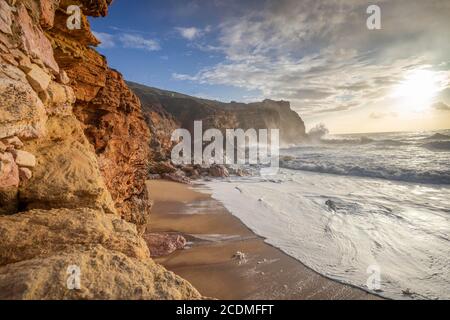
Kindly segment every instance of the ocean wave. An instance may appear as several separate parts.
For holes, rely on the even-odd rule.
[[[340,145],[344,144],[348,145],[355,144],[361,145],[359,144],[365,144],[372,143],[374,140],[368,137],[360,137],[362,138],[354,139],[322,139],[321,138],[320,143],[325,144],[336,144]]]
[[[320,143],[330,145],[358,145],[375,144],[381,146],[398,146],[409,145],[410,143],[404,141],[389,139],[378,140],[367,137],[360,137],[362,138],[354,139],[324,139],[320,140]]]
[[[424,140],[450,140],[450,136],[448,135],[441,134],[439,133],[435,133],[437,134],[433,134],[433,135],[423,139]]]
[[[432,184],[450,184],[450,171],[445,172],[439,171],[416,171],[408,169],[376,167],[377,168],[367,168],[355,165],[343,165],[319,164],[305,163],[298,161],[281,161],[280,166],[287,169],[307,171],[340,175],[348,176],[352,176],[384,179],[408,182]]]
[[[428,149],[435,150],[446,151],[450,151],[450,141],[435,141],[433,142],[427,143],[423,145],[423,147]]]

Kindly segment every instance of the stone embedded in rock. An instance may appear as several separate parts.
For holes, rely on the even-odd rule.
[[[70,83],[70,79],[67,74],[64,70],[61,70],[57,78],[59,82],[65,85],[69,84]]]
[[[12,12],[12,11],[11,7],[7,4],[5,0],[0,0],[0,31],[7,34],[12,34],[11,26],[12,22],[11,16]]]
[[[27,181],[31,179],[32,177],[32,172],[29,168],[21,167],[19,169],[19,177],[21,181]]]
[[[70,86],[62,85],[56,82],[51,82],[48,88],[48,92],[49,96],[50,99],[53,104],[73,104],[76,100],[76,98],[73,90]]]
[[[33,65],[29,57],[24,55],[21,55],[18,62],[19,63],[19,67],[23,72],[28,73],[32,70],[33,66]]]
[[[7,138],[3,141],[5,142],[9,145],[11,145],[18,149],[23,148],[24,144],[22,142],[18,137],[14,136],[14,137]]]
[[[0,139],[13,136],[17,136],[21,138],[35,138],[44,135],[45,131],[45,123],[47,119],[44,106],[36,93],[27,81],[22,71],[18,68],[14,66],[8,65],[2,61],[0,65],[0,93],[1,97],[0,102]]]
[[[40,9],[40,24],[43,28],[48,29],[52,28],[54,24],[55,12],[58,6],[59,2],[59,0],[41,0],[39,1]]]
[[[33,64],[30,71],[27,74],[27,79],[35,91],[39,93],[40,92],[47,90],[48,87],[51,81],[51,76],[38,66],[34,64]]]
[[[20,150],[15,150],[11,153],[13,153],[16,164],[21,167],[35,167],[36,165],[36,157],[32,154],[26,151]]]
[[[34,24],[25,7],[22,3],[18,10],[18,23],[21,29],[21,33],[23,46],[26,52],[31,56],[39,59],[56,74],[60,73],[59,72],[59,67],[55,60],[53,53],[53,49],[50,42],[39,27]]]
[[[19,183],[19,173],[17,164],[14,161],[13,155],[10,153],[0,153],[0,189],[5,189],[13,187],[18,187]]]

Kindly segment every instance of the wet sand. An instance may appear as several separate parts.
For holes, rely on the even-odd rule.
[[[189,281],[205,296],[220,299],[252,300],[257,299],[380,299],[359,289],[330,280],[318,274],[276,248],[265,243],[263,239],[257,236],[235,217],[231,215],[221,203],[187,185],[158,180],[148,182],[151,198],[154,202],[149,228],[149,232],[171,232],[184,234],[189,243],[188,248],[177,251],[169,256],[154,259],[159,263]],[[245,253],[247,259],[241,260],[233,257],[238,251]]]

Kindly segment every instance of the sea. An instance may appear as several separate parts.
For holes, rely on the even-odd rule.
[[[420,132],[328,135],[315,141],[286,147],[280,151],[280,169],[277,175],[269,176],[253,175],[206,182],[206,186],[214,198],[222,202],[228,210],[268,243],[278,248],[324,276],[391,299],[450,299],[450,130],[430,132]]]

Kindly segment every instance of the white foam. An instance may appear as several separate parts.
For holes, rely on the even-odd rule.
[[[374,179],[343,176],[288,170],[282,170],[275,183],[259,178],[235,179],[230,182],[213,181],[206,184],[211,190],[213,196],[257,234],[266,238],[267,242],[277,247],[316,271],[328,277],[366,289],[367,269],[371,264],[381,268],[381,295],[392,298],[450,298],[450,273],[449,269],[450,245],[450,217],[448,206],[450,186],[418,185]],[[416,294],[405,296],[401,291],[408,288]],[[328,199],[334,202],[335,211],[325,204]]]

